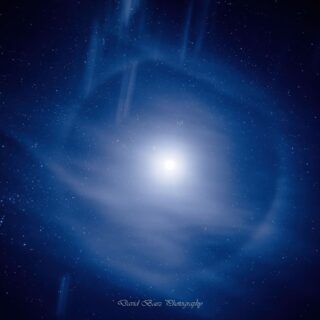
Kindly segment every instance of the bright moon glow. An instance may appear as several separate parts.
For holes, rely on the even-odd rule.
[[[170,172],[171,172],[175,171],[177,164],[175,160],[176,159],[169,158],[167,159],[165,159],[163,163],[163,167],[165,171]]]
[[[184,175],[185,171],[185,167],[184,163],[183,158],[180,154],[168,153],[163,154],[158,154],[154,155],[153,162],[153,166],[152,170],[154,173],[157,180],[161,182],[177,182],[181,180]]]

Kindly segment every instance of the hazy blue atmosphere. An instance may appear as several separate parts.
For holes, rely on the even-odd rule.
[[[168,319],[263,320],[320,319],[320,294],[319,137],[320,12],[315,2],[267,1],[217,1],[213,0],[159,1],[155,0],[57,1],[14,1],[0,4],[0,104],[0,319]]]

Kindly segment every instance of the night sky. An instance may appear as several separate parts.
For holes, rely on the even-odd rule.
[[[16,1],[1,1],[0,11],[0,319],[71,319],[131,320],[164,319],[265,320],[320,319],[320,52],[320,12],[315,1],[226,1],[204,0]]]

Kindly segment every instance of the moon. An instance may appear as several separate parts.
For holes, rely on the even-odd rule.
[[[163,153],[155,154],[153,158],[152,165],[152,171],[157,181],[161,183],[177,183],[182,181],[185,176],[185,170],[186,172],[185,163],[185,158],[183,155],[173,152],[169,152],[167,153]]]
[[[163,170],[166,172],[170,173],[174,173],[177,168],[177,163],[175,159],[173,158],[166,158],[165,160],[164,158],[163,165]]]

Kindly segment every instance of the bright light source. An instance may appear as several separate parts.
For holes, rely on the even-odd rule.
[[[163,165],[163,169],[168,172],[170,172],[175,171],[177,164],[175,160],[176,159],[169,158],[168,159],[164,159]]]
[[[166,182],[176,182],[180,181],[185,171],[183,158],[179,155],[172,152],[171,153],[155,154],[153,160],[153,169],[152,169],[155,174],[156,179],[161,182],[161,181]]]

